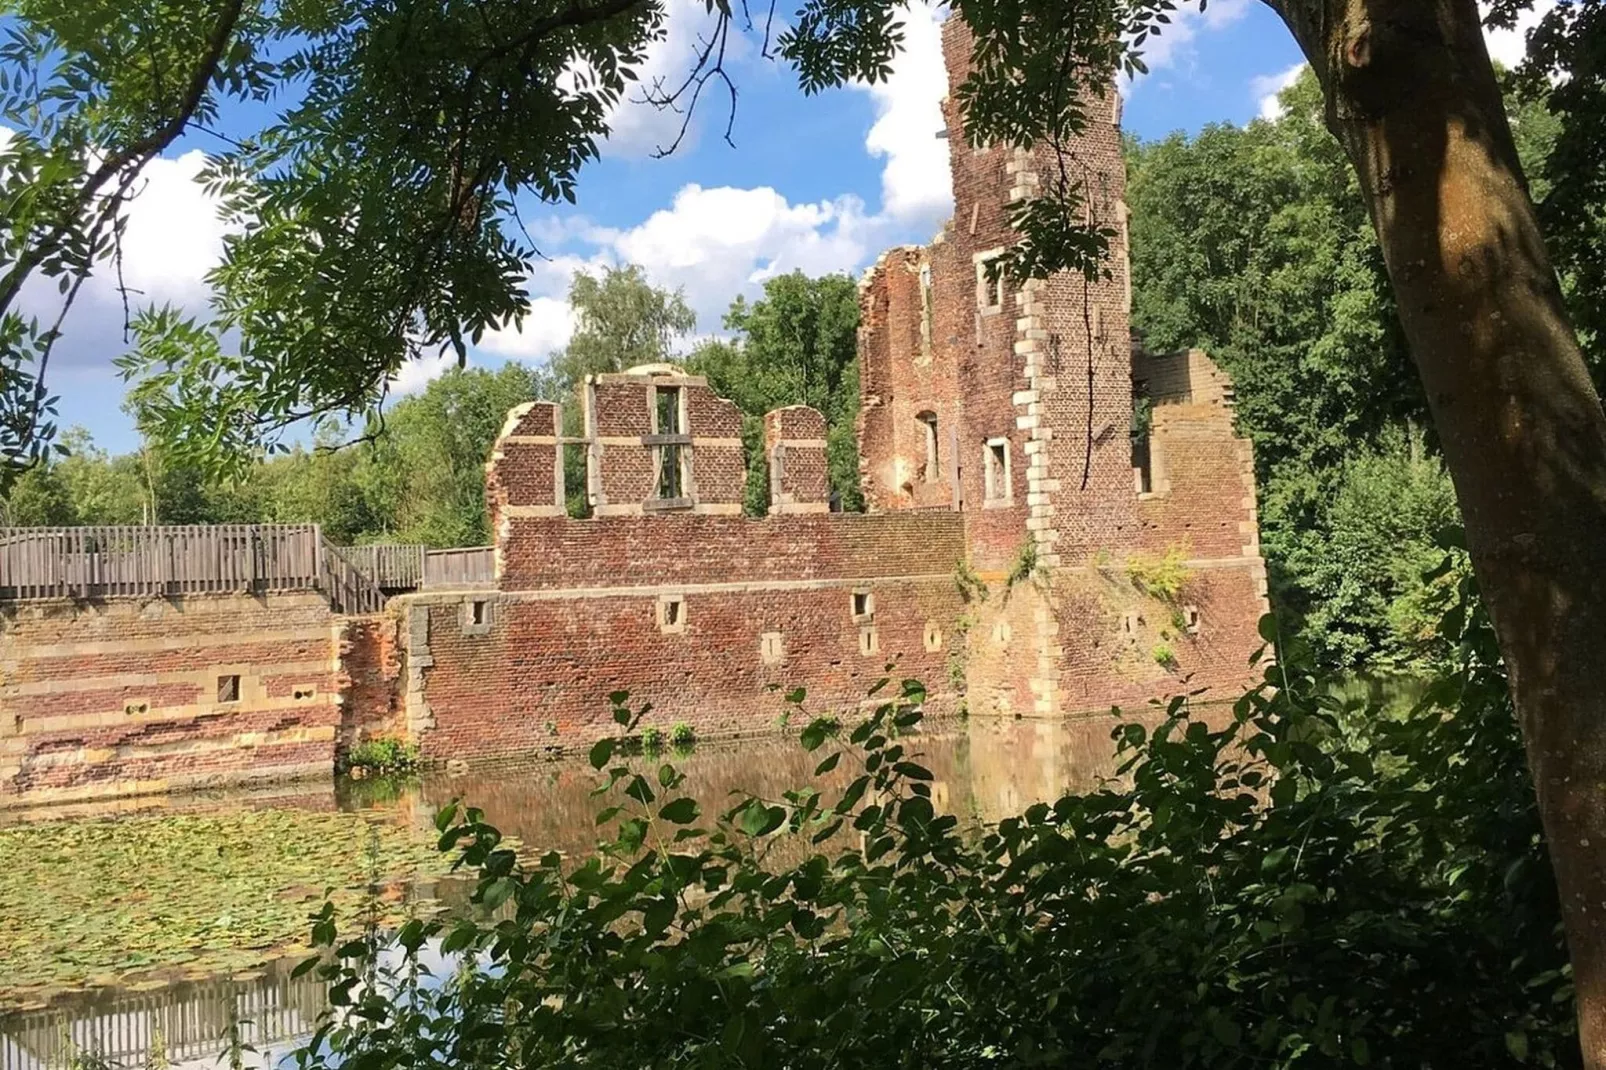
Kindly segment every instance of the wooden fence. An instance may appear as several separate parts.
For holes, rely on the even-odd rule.
[[[182,526],[120,526],[53,528],[0,528],[0,597],[17,599],[311,589],[320,587],[323,541],[316,525],[190,525]]]
[[[426,549],[423,545],[392,544],[367,545],[332,547],[332,550],[370,578],[373,582],[386,591],[412,590],[424,585]]]
[[[317,525],[189,525],[34,528],[0,528],[0,600],[9,600],[309,590],[323,591],[336,612],[358,614],[378,613],[388,595],[424,588],[485,587],[494,586],[494,550],[488,546],[433,551],[418,545],[335,546],[323,538]]]
[[[423,588],[491,587],[495,585],[494,547],[472,547],[441,550],[429,550],[424,557]]]

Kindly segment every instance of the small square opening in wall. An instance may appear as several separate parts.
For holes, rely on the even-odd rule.
[[[924,649],[928,652],[937,652],[942,649],[943,635],[940,625],[935,621],[928,621],[925,626],[924,639]]]
[[[461,622],[463,635],[483,635],[488,633],[492,626],[494,615],[491,601],[487,599],[471,599],[463,603]]]
[[[854,591],[851,596],[852,616],[857,621],[864,621],[873,617],[874,609],[874,602],[872,593],[868,591]]]
[[[1141,622],[1140,614],[1134,610],[1124,612],[1121,619],[1121,627],[1122,635],[1127,638],[1136,638]]]
[[[662,632],[670,634],[684,632],[687,618],[687,607],[684,597],[679,595],[662,596],[657,603],[657,623]]]
[[[760,635],[760,647],[761,661],[768,666],[781,663],[785,656],[783,635],[779,632],[767,632]]]
[[[874,656],[880,653],[878,630],[875,626],[870,625],[861,628],[859,634],[859,644],[861,655],[866,656]]]
[[[1185,605],[1182,609],[1182,614],[1185,631],[1189,634],[1199,634],[1201,617],[1198,607],[1193,605]]]
[[[217,701],[221,703],[230,703],[240,701],[240,676],[237,674],[219,675],[217,681]]]
[[[300,701],[309,700],[317,695],[315,686],[308,684],[296,686],[293,690],[293,699]]]

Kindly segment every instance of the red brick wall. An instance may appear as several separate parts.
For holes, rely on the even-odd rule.
[[[91,797],[245,779],[284,777],[331,766],[344,682],[337,666],[338,622],[319,594],[189,596],[181,599],[117,599],[88,603],[57,601],[7,606],[0,636],[0,800],[27,792],[32,799]],[[218,676],[240,676],[239,701],[218,701]]]
[[[867,586],[874,600],[871,622],[863,625],[853,619],[853,584],[745,589],[740,585],[682,589],[682,631],[661,628],[657,593],[548,595],[502,592],[493,596],[490,631],[477,635],[464,628],[462,606],[454,601],[427,605],[429,666],[421,670],[423,700],[432,727],[420,735],[425,756],[442,759],[515,753],[550,747],[576,748],[616,731],[606,696],[617,688],[632,691],[633,704],[653,703],[647,722],[667,731],[685,720],[704,738],[769,730],[781,708],[779,689],[807,687],[812,710],[849,709],[863,701],[870,686],[895,662],[894,677],[917,676],[944,690],[947,647],[958,612],[958,593],[950,578],[877,581]],[[945,634],[938,650],[927,651],[924,637],[931,621]],[[779,660],[764,658],[763,636],[780,635]],[[866,654],[859,635],[865,626],[874,628],[876,648]],[[951,705],[939,698],[933,711]]]
[[[915,412],[931,410],[956,429],[957,441],[944,461],[955,465],[968,562],[990,585],[992,597],[969,607],[965,665],[968,704],[974,712],[1052,714],[1146,701],[1190,679],[1224,691],[1241,683],[1264,601],[1264,569],[1258,557],[1249,446],[1232,432],[1230,382],[1200,353],[1161,358],[1131,353],[1129,279],[1118,101],[1112,93],[1090,103],[1088,125],[1059,160],[1048,145],[1027,152],[1000,145],[976,148],[967,141],[957,93],[947,99],[955,214],[931,247],[894,249],[882,257],[861,283],[861,462],[872,510],[908,510],[927,504],[906,482],[926,454]],[[987,280],[978,266],[1015,243],[1011,207],[1050,190],[1062,167],[1080,180],[1089,222],[1112,231],[1105,279],[1066,274],[1020,285]],[[1177,548],[1193,559],[1195,578],[1176,606],[1153,602],[1124,578],[1130,554],[1161,554]],[[1134,480],[1130,434],[1135,373],[1155,397],[1153,448],[1166,484],[1140,500]],[[945,61],[953,87],[968,76],[971,40],[964,23],[952,19],[944,29]],[[1212,624],[1196,636],[1168,627],[1184,604],[1196,606]],[[988,495],[989,443],[1003,441],[1008,462]],[[1036,561],[1035,576],[1005,583],[1030,552]],[[1174,664],[1159,665],[1152,654],[1161,643],[1173,648]],[[930,311],[921,303],[921,269],[930,271]],[[1129,633],[1122,624],[1131,615],[1145,623]]]
[[[777,516],[763,518],[681,515],[587,519],[549,518],[512,519],[501,548],[504,566],[500,587],[508,591],[788,580],[833,580],[937,574],[950,576],[964,554],[962,517],[949,512],[876,516],[857,514]]]

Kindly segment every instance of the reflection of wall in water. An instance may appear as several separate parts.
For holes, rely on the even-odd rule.
[[[78,1056],[127,1070],[151,1066],[153,1052],[165,1048],[168,1066],[215,1067],[228,1048],[231,1032],[237,1028],[240,1042],[257,1050],[244,1053],[247,1065],[269,1065],[311,1034],[327,1002],[324,982],[310,976],[289,978],[300,957],[271,962],[248,979],[183,982],[147,990],[114,989],[75,994],[43,1008],[0,1017],[0,1070],[67,1070]]]

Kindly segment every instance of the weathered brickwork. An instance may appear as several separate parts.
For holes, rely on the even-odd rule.
[[[802,405],[766,414],[763,447],[770,466],[769,516],[741,516],[747,473],[738,408],[671,364],[588,377],[566,436],[562,405],[532,401],[511,410],[486,465],[486,497],[495,543],[495,589],[431,591],[394,597],[379,617],[339,618],[319,593],[16,605],[0,619],[0,801],[85,797],[328,770],[340,748],[377,735],[404,735],[435,760],[572,749],[615,731],[606,695],[625,689],[663,731],[684,720],[703,738],[769,731],[782,707],[776,691],[805,686],[811,711],[850,710],[884,674],[925,680],[936,714],[965,704],[975,714],[1055,718],[1197,691],[1227,699],[1256,673],[1248,664],[1266,603],[1249,444],[1234,433],[1232,382],[1202,353],[1133,352],[1118,100],[1112,91],[1062,162],[1043,149],[967,145],[956,103],[946,104],[956,214],[930,246],[889,250],[860,284],[861,473],[869,515],[830,513],[825,419]],[[1016,240],[1009,214],[1062,168],[1083,181],[1089,221],[1112,231],[1108,278],[1063,275],[1018,286],[989,267]],[[951,82],[965,78],[971,44],[961,23],[949,22],[944,43]],[[564,486],[568,451],[584,457],[584,487]],[[571,519],[565,500],[582,492],[591,516]]]
[[[971,146],[956,97],[945,103],[956,215],[928,248],[897,248],[883,255],[861,283],[861,463],[870,509],[887,513],[945,504],[965,517],[966,560],[991,591],[973,600],[965,615],[967,701],[972,711],[1051,716],[1205,687],[1225,697],[1248,680],[1258,618],[1266,607],[1264,566],[1259,557],[1250,446],[1233,432],[1231,383],[1204,354],[1134,355],[1129,339],[1130,286],[1118,98],[1113,92],[1090,105],[1091,123],[1060,159],[1051,147]],[[1091,280],[1069,273],[1018,285],[988,268],[1018,237],[1009,224],[1012,209],[1063,171],[1079,178],[1089,223],[1111,231],[1107,277]],[[1187,582],[1173,598],[1153,599],[1130,582],[1126,563],[1170,556],[1186,559]],[[945,26],[944,49],[951,85],[967,77],[971,43],[962,21]],[[1135,390],[1149,401],[1148,433],[1134,442]]]
[[[278,778],[327,770],[332,764],[345,684],[339,653],[347,626],[318,594],[278,594],[261,597],[197,596],[169,599],[117,599],[91,603],[52,601],[8,606],[0,623],[0,799],[60,800],[173,789],[257,778]]]

